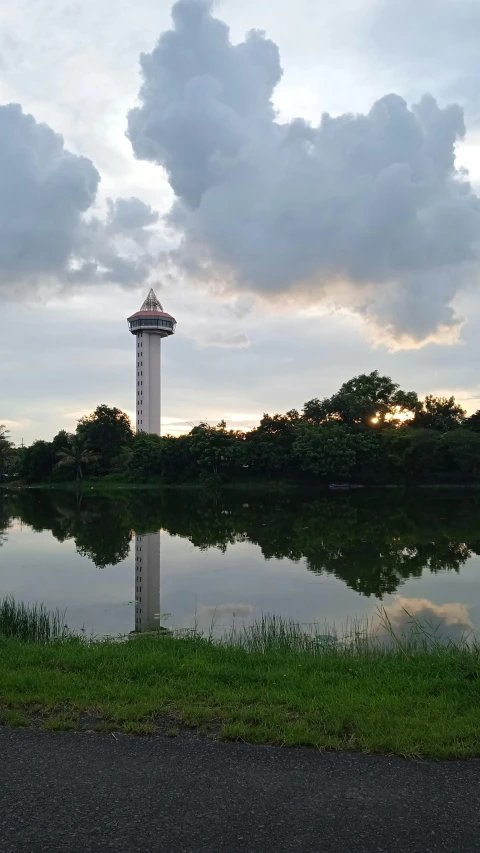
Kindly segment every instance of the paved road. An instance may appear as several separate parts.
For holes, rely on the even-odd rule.
[[[416,763],[379,757],[225,744],[194,739],[148,739],[102,735],[0,729],[0,848],[2,853],[98,853],[114,849],[118,853],[258,853],[271,853],[376,853],[380,851],[411,853],[467,853],[480,850],[479,782],[480,762]]]

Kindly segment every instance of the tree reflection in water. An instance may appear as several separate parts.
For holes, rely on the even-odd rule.
[[[214,495],[197,492],[124,490],[111,497],[63,491],[26,490],[2,495],[0,502],[0,533],[6,530],[12,518],[17,517],[37,531],[48,529],[60,541],[73,539],[79,553],[88,557],[99,568],[117,564],[127,557],[134,532],[143,534],[163,529],[172,535],[186,538],[198,549],[218,548],[223,551],[234,542],[248,541],[259,546],[265,559],[286,558],[297,562],[304,559],[308,570],[317,574],[331,573],[358,593],[379,598],[394,593],[408,577],[420,577],[423,572],[459,571],[470,555],[480,553],[478,530],[480,495],[474,492],[424,490],[412,493],[380,491],[312,495],[294,491],[284,493],[248,492],[224,492]]]

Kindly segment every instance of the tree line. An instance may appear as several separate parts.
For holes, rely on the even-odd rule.
[[[468,417],[455,398],[428,396],[422,401],[415,392],[402,390],[391,378],[375,371],[349,379],[331,398],[307,400],[301,412],[293,409],[284,414],[264,414],[258,426],[250,431],[228,430],[224,421],[216,425],[200,423],[187,434],[179,436],[135,433],[127,415],[119,409],[100,404],[91,415],[80,418],[74,435],[61,430],[51,441],[36,441],[27,448],[13,448],[5,428],[0,429],[0,477],[31,483],[78,481],[84,477],[117,479],[140,483],[155,481],[172,484],[198,480],[208,485],[262,479],[316,482],[343,481],[362,484],[472,482],[480,477],[480,410]]]

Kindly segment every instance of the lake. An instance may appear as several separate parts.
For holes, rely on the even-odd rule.
[[[266,613],[282,615],[306,625],[343,625],[350,620],[367,617],[375,620],[379,605],[385,607],[393,626],[404,625],[407,611],[453,639],[480,627],[480,492],[459,490],[405,492],[390,490],[306,494],[294,490],[282,493],[224,491],[218,495],[186,490],[123,490],[110,497],[96,494],[30,489],[0,493],[0,597],[12,594],[20,602],[44,602],[47,607],[65,610],[68,627],[97,635],[117,635],[146,630],[162,625],[220,632],[232,626],[246,624]]]

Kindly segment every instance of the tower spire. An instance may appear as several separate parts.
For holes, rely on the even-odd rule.
[[[157,297],[152,287],[148,294],[141,307],[140,311],[159,311],[163,312],[163,307]]]

